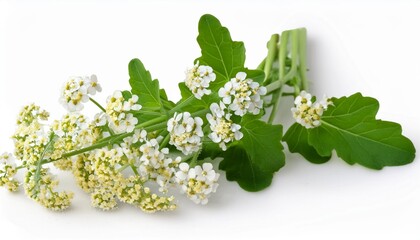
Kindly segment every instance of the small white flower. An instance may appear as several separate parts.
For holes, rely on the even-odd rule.
[[[211,82],[215,81],[216,77],[215,73],[213,73],[213,69],[209,66],[205,66],[201,65],[201,67],[198,62],[197,64],[195,64],[193,68],[187,70],[186,73],[185,83],[186,85],[191,91],[197,99],[201,99],[201,97],[205,95],[209,95],[211,92],[208,88]]]
[[[179,183],[180,183],[186,180],[188,176],[189,165],[187,163],[183,162],[184,163],[180,163],[179,166],[180,171],[176,172],[176,174],[175,175],[178,182]]]
[[[131,136],[131,143],[143,142],[146,141],[147,132],[144,130],[137,129],[133,132],[135,133]]]
[[[247,79],[246,76],[247,76],[245,72],[238,72],[235,78],[233,78],[222,87],[218,90],[219,97],[221,97],[224,104],[229,104],[228,109],[234,112],[235,115],[242,116],[249,112],[255,115],[259,114],[260,111],[263,107],[263,100],[260,98],[268,92],[265,87],[259,85],[259,83],[255,82],[251,79]]]
[[[324,94],[322,99],[319,101],[318,102],[322,107],[325,110],[327,110],[328,106],[331,105],[332,105],[332,103],[330,99],[331,98],[329,98]]]
[[[103,113],[97,113],[94,117],[94,122],[96,126],[105,126],[107,122],[107,119],[105,114]]]
[[[213,114],[218,118],[220,118],[224,116],[225,114],[224,109],[225,111],[226,107],[224,103],[222,102],[218,103],[220,104],[214,103],[213,102],[210,106],[210,109]]]
[[[88,92],[90,95],[94,95],[97,93],[95,92],[100,92],[102,91],[102,87],[101,86],[98,82],[97,77],[96,75],[91,75],[91,77],[89,78],[85,77],[85,78],[89,83],[88,88]]]
[[[312,104],[312,100],[311,102],[312,96],[312,95],[303,90],[295,99],[294,103],[297,105],[305,104],[310,107]]]
[[[174,146],[179,150],[183,152],[183,154],[188,155],[195,152],[199,151],[202,144],[202,138],[204,135],[202,130],[203,120],[198,117],[193,118],[189,112],[179,113],[175,113],[173,117],[167,121],[167,129],[170,134],[170,139],[169,143]]]

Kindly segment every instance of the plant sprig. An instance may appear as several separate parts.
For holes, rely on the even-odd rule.
[[[11,154],[3,154],[0,158],[0,186],[5,186],[12,191],[17,191],[19,184],[14,177],[18,170],[26,171],[23,185],[28,196],[50,209],[62,210],[70,206],[73,193],[53,191],[59,182],[48,171],[50,164],[64,171],[72,171],[79,186],[91,196],[93,206],[106,210],[114,209],[119,202],[131,204],[147,212],[173,210],[176,206],[173,202],[173,196],[168,195],[168,189],[176,187],[195,203],[206,204],[210,195],[217,190],[219,174],[213,168],[212,159],[222,158],[218,169],[226,172],[226,179],[236,181],[244,190],[256,192],[269,187],[275,175],[286,163],[282,140],[288,145],[289,151],[300,154],[310,162],[320,164],[329,161],[334,150],[340,158],[350,164],[358,164],[373,169],[408,164],[415,159],[415,149],[412,142],[402,134],[401,126],[396,123],[375,119],[380,106],[377,100],[357,93],[347,97],[318,99],[308,93],[306,29],[302,28],[284,31],[280,34],[273,34],[267,44],[267,56],[255,70],[245,67],[245,47],[243,42],[233,41],[228,30],[213,16],[208,14],[201,17],[198,27],[199,34],[197,39],[202,55],[195,59],[191,68],[187,71],[185,81],[178,84],[182,99],[176,103],[169,100],[165,92],[139,59],[132,59],[128,65],[130,89],[113,93],[103,106],[92,97],[102,90],[95,75],[88,77],[72,77],[65,83],[60,101],[70,112],[47,126],[48,113],[33,104],[26,106],[18,116],[18,127],[14,136],[16,161]],[[283,134],[283,126],[275,122],[281,100],[291,96],[295,98],[294,105],[287,114],[292,114],[296,122]],[[91,122],[81,112],[84,103],[91,101],[100,111]]]

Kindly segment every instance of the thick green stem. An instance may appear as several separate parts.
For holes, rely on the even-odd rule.
[[[286,83],[293,84],[294,90],[294,95],[299,94],[301,90],[307,89],[308,83],[306,76],[306,29],[302,28],[283,32],[281,38],[278,57],[279,61],[279,80],[271,83],[266,86],[268,93],[272,93],[272,99],[269,105],[273,105],[272,111],[269,117],[268,123],[272,124],[277,113],[281,98],[283,95],[283,87]],[[287,70],[288,54],[290,48],[290,57],[291,61],[289,70],[288,68]]]
[[[301,86],[301,90],[308,90],[307,70],[306,60],[307,52],[307,48],[306,44],[307,38],[307,33],[305,28],[300,28],[302,29],[299,29],[300,36],[299,37],[299,55],[300,63],[299,70],[301,81],[302,79]]]
[[[282,87],[283,83],[282,82],[278,80],[278,81],[273,82],[266,86],[267,92],[267,94],[271,93],[277,90],[281,87]]]
[[[278,86],[276,86],[275,90],[272,96],[271,103],[273,106],[271,113],[268,120],[268,123],[272,124],[274,120],[277,113],[280,100],[282,93],[282,88],[285,82],[286,82],[285,77],[286,73],[286,63],[287,53],[289,41],[289,31],[284,31],[281,36],[279,52],[278,56],[279,60],[279,75]],[[292,60],[292,66],[293,64],[293,58]],[[270,89],[272,88],[268,89],[266,90],[272,90]]]
[[[268,43],[268,52],[265,63],[264,70],[265,75],[264,82],[264,83],[268,83],[268,79],[270,75],[272,69],[273,63],[275,60],[277,53],[277,44],[279,40],[279,35],[277,34],[273,34],[271,37],[271,38]]]

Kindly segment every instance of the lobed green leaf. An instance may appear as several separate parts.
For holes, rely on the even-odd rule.
[[[374,169],[381,169],[386,166],[395,166],[404,165],[412,162],[415,157],[415,149],[413,144],[409,139],[402,135],[402,129],[399,124],[376,119],[376,114],[379,108],[379,104],[377,100],[369,97],[364,97],[359,92],[349,97],[336,98],[332,99],[334,105],[329,107],[322,117],[320,126],[313,129],[306,130],[308,134],[302,138],[297,133],[301,133],[305,130],[297,130],[297,126],[292,126],[286,134],[285,139],[292,151],[298,152],[309,160],[313,160],[313,157],[308,156],[308,149],[313,152],[313,147],[319,156],[327,157],[330,156],[332,151],[336,150],[338,156],[348,163],[353,164],[357,163],[366,167]]]
[[[244,68],[245,58],[245,48],[243,42],[239,42],[233,41],[227,28],[223,27],[218,19],[211,15],[207,14],[201,17],[199,23],[199,33],[197,40],[201,49],[202,56],[197,59],[201,65],[207,65],[212,67],[216,75],[216,81],[211,84],[210,89],[217,90],[226,82]]]
[[[139,103],[144,107],[157,108],[161,109],[162,105],[160,98],[159,84],[158,80],[152,80],[150,72],[146,70],[142,62],[138,59],[132,59],[129,64],[129,77],[130,75],[129,83],[132,88],[131,92],[139,96]]]
[[[245,115],[241,123],[242,127],[241,130],[244,135],[239,144],[230,148],[225,152],[221,154],[224,159],[220,164],[219,168],[226,171],[227,179],[231,181],[237,181],[242,188],[248,191],[259,191],[269,186],[271,182],[274,173],[284,166],[285,162],[285,157],[283,151],[283,147],[281,143],[282,133],[282,125],[271,125],[259,120],[258,117]]]

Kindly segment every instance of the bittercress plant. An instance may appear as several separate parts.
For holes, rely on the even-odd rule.
[[[197,41],[201,49],[201,55],[193,61],[186,72],[185,78],[179,85],[181,99],[176,103],[169,100],[164,90],[139,59],[133,59],[128,63],[130,90],[114,90],[103,106],[92,97],[103,90],[95,75],[88,77],[71,77],[62,87],[60,103],[69,111],[63,118],[48,124],[49,113],[34,104],[24,107],[18,117],[16,131],[13,137],[15,145],[14,154],[6,153],[0,156],[0,185],[11,191],[17,191],[22,184],[26,195],[49,209],[62,210],[69,207],[74,194],[66,191],[57,192],[58,178],[50,173],[50,167],[72,172],[78,185],[91,196],[91,205],[104,210],[114,209],[121,202],[133,205],[146,212],[166,211],[175,209],[176,205],[170,189],[177,188],[196,204],[207,204],[211,195],[217,191],[220,174],[215,165],[214,159],[220,158],[218,169],[224,171],[229,181],[235,181],[245,190],[254,192],[263,190],[271,185],[274,175],[286,164],[283,141],[287,144],[289,152],[300,154],[311,163],[321,164],[330,161],[333,151],[345,162],[379,170],[387,166],[398,166],[410,163],[415,159],[415,149],[413,143],[403,135],[399,124],[375,118],[379,108],[378,100],[356,93],[348,97],[314,98],[308,91],[306,56],[306,30],[302,28],[285,31],[281,34],[273,34],[267,44],[267,56],[256,69],[245,67],[245,47],[243,42],[233,41],[228,29],[213,16],[208,14],[201,17],[198,27],[199,33]],[[297,121],[283,133],[283,125],[274,122],[283,97],[294,97],[294,105],[285,114],[290,114]],[[99,107],[92,121],[80,112],[88,101]],[[24,171],[24,179],[22,183],[15,177],[18,170]]]

